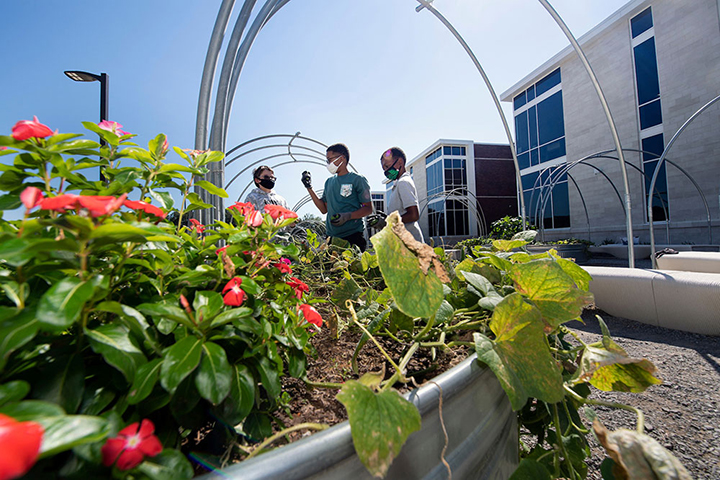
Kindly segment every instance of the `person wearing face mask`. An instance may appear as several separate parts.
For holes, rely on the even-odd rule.
[[[312,188],[310,172],[302,172],[302,182],[314,203],[321,213],[326,214],[326,228],[329,236],[343,239],[365,251],[366,245],[364,234],[364,227],[362,219],[372,212],[370,187],[366,178],[348,170],[349,150],[344,144],[334,144],[327,148],[326,155],[328,171],[333,175],[325,181],[322,197],[318,197]]]
[[[406,156],[403,150],[397,147],[392,147],[382,154],[380,160],[386,178],[394,183],[388,193],[388,214],[397,210],[405,227],[417,241],[424,243],[423,235],[418,223],[419,217],[419,206],[415,184],[409,172],[405,171]],[[385,227],[383,218],[373,219],[368,224],[378,229]]]
[[[269,166],[263,165],[256,168],[253,172],[253,177],[256,188],[249,192],[245,200],[253,205],[256,210],[263,211],[265,205],[269,204],[274,205],[278,205],[287,208],[287,201],[273,190],[276,179],[274,172]]]

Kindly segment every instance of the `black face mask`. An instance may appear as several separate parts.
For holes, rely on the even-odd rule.
[[[275,184],[275,180],[263,178],[259,180],[259,185],[265,188],[269,189],[273,189]]]

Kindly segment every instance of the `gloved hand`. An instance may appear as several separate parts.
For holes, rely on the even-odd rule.
[[[304,171],[301,176],[301,180],[304,186],[309,189],[312,188],[311,177],[311,175],[309,171]]]
[[[351,213],[347,212],[345,213],[340,213],[332,215],[331,218],[330,223],[335,226],[341,226],[343,225],[350,220],[351,220]]]
[[[372,228],[379,230],[383,229],[386,225],[386,215],[381,212],[377,212],[379,213],[372,214],[367,217],[367,225]]]

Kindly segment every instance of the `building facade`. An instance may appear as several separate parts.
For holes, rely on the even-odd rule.
[[[667,157],[669,162],[659,169],[654,192],[647,191],[659,157],[672,137],[690,116],[720,93],[720,12],[718,0],[632,0],[579,39],[606,97],[616,125],[625,157],[632,204],[633,233],[643,242],[649,241],[648,200],[652,197],[652,214],[658,243],[707,243],[720,241],[720,102],[706,111],[676,140]],[[587,73],[573,49],[568,46],[501,95],[503,101],[512,102],[517,152],[526,210],[532,222],[543,227],[547,238],[587,237],[596,243],[620,240],[625,234],[622,174],[606,117]]]
[[[435,244],[452,244],[461,239],[483,235],[488,231],[490,223],[504,216],[517,214],[517,192],[514,166],[509,146],[505,145],[476,143],[469,140],[439,139],[407,163],[407,169],[411,174],[417,188],[420,212],[419,224],[426,239],[434,239]]]

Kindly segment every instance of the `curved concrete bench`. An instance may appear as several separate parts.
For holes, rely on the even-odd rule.
[[[716,252],[691,252],[679,252],[676,254],[665,254],[657,258],[658,269],[667,270],[693,272],[720,273],[720,253]]]
[[[622,317],[657,326],[707,335],[720,335],[720,274],[676,271],[634,269],[613,267],[582,267],[594,278],[590,283],[590,291],[594,294],[596,306],[614,316]]]

